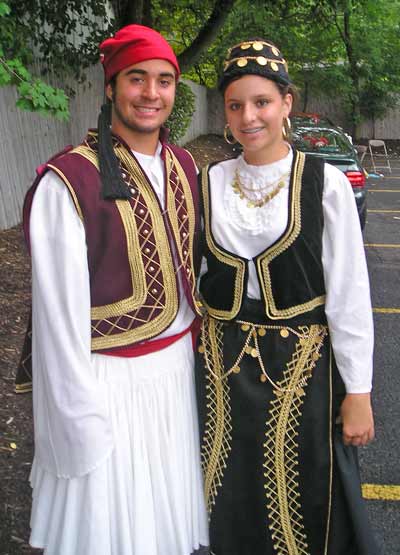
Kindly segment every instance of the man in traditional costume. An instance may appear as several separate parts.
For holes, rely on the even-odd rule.
[[[188,151],[166,143],[166,131],[162,126],[172,110],[179,68],[175,54],[163,37],[150,28],[130,24],[99,45],[105,76],[107,104],[102,107],[98,130],[90,130],[80,146],[68,148],[38,169],[38,177],[25,198],[24,228],[32,259],[32,345],[35,454],[30,478],[33,491],[30,545],[44,549],[47,555],[190,555],[208,544],[208,539],[199,456],[197,420],[193,376],[192,332],[198,309],[195,293],[199,223],[196,166]]]

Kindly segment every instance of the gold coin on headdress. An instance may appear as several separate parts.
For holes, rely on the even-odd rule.
[[[261,51],[263,48],[263,44],[260,42],[257,41],[252,44],[253,49],[257,51]]]
[[[289,332],[286,328],[282,328],[280,331],[280,333],[281,337],[286,338],[289,336]]]
[[[267,381],[267,377],[263,374],[260,374],[259,378],[262,383],[265,383]]]
[[[247,331],[250,329],[250,325],[248,324],[242,324],[241,326],[241,330],[246,332]]]
[[[265,328],[260,328],[256,331],[258,331],[258,335],[262,337],[266,335],[266,331]]]
[[[274,62],[272,62],[271,65],[271,67],[273,71],[277,71],[279,70],[279,66]]]
[[[205,348],[204,345],[200,344],[198,347],[198,351],[199,353],[203,353],[205,352]]]
[[[240,46],[241,49],[244,50],[250,48],[251,44],[247,42],[243,43]]]
[[[275,56],[279,56],[280,54],[279,50],[275,47],[272,47],[272,52]]]
[[[239,58],[237,61],[237,66],[241,67],[245,67],[246,66],[248,62],[246,58]]]
[[[256,58],[257,63],[260,65],[265,66],[267,63],[267,59],[265,57],[261,56],[260,56]]]
[[[236,374],[240,373],[240,369],[241,370],[239,366],[234,366],[232,369],[233,373],[237,373]]]

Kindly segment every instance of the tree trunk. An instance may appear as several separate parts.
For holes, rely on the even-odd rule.
[[[144,0],[110,0],[116,17],[118,29],[124,26],[135,23],[149,25],[149,14],[151,11],[151,0],[146,1]]]
[[[307,112],[308,101],[309,97],[309,84],[307,80],[306,80],[304,84],[303,101],[302,111],[305,112]]]
[[[200,58],[203,51],[209,47],[220,31],[234,5],[235,0],[216,0],[214,8],[210,16],[191,45],[178,56],[180,67],[183,72],[195,64]]]
[[[142,24],[143,20],[144,0],[128,1],[125,16],[125,24],[129,24],[134,23]]]
[[[349,64],[350,76],[352,83],[352,90],[350,93],[350,103],[352,111],[351,116],[351,122],[352,128],[351,132],[354,139],[357,139],[358,133],[358,127],[361,119],[360,104],[360,79],[357,61],[355,57],[352,43],[350,19],[351,15],[351,0],[347,0],[344,11],[344,18],[343,39],[345,46]]]

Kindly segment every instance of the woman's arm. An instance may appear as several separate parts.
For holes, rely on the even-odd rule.
[[[362,236],[354,195],[350,184],[342,172],[326,163],[323,201],[324,221],[323,244],[323,263],[326,291],[326,312],[333,350],[338,368],[345,385],[347,394],[341,408],[344,443],[364,446],[374,437],[374,426],[371,406],[370,393],[372,385],[372,369],[374,336],[369,281]]]

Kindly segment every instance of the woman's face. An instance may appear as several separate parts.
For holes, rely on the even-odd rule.
[[[288,117],[292,106],[292,96],[289,94],[282,96],[275,82],[263,77],[255,75],[246,75],[228,84],[224,97],[226,120],[235,139],[243,146],[245,157],[248,163],[259,164],[273,162],[285,156],[287,152],[287,147],[282,135],[283,120]]]

